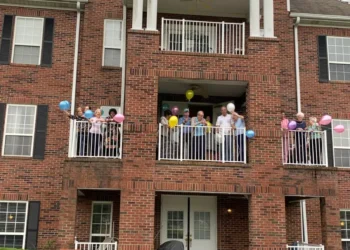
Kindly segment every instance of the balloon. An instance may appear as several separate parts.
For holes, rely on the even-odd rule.
[[[178,118],[176,116],[172,116],[171,118],[170,116],[169,123],[169,127],[172,128],[174,128],[177,124],[178,126]]]
[[[179,110],[180,109],[176,106],[174,106],[174,108],[173,106],[171,110],[173,115],[176,116],[178,114]]]
[[[70,107],[70,105],[68,101],[61,101],[59,104],[60,111],[61,110],[68,110]]]
[[[322,125],[329,125],[332,121],[332,117],[328,115],[324,115],[321,119],[319,123]]]
[[[251,138],[255,137],[255,132],[253,130],[249,130],[246,132],[246,136],[249,138]]]
[[[186,97],[189,101],[194,97],[194,93],[193,90],[187,90],[186,93]]]
[[[94,113],[90,110],[87,110],[87,112],[86,110],[84,114],[85,118],[89,119],[93,117]]]
[[[164,111],[170,109],[170,108],[169,104],[164,103],[162,106],[162,110]]]
[[[291,121],[290,123],[289,121],[288,128],[290,130],[295,130],[297,126],[297,123],[295,121]]]
[[[334,127],[334,131],[338,133],[343,133],[345,131],[345,127],[342,125],[336,125],[338,126]]]
[[[229,103],[227,106],[227,110],[231,113],[235,111],[235,105],[233,103]]]
[[[124,115],[120,114],[118,114],[114,116],[113,119],[115,122],[122,123],[123,122],[125,118]]]

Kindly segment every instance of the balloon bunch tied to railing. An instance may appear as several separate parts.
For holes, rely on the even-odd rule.
[[[324,126],[328,126],[332,121],[332,117],[329,115],[324,115],[321,119],[319,123],[320,125]],[[333,128],[333,130],[337,133],[343,133],[345,131],[345,127],[342,125],[338,125]],[[297,126],[297,125],[296,121],[291,121],[290,123],[289,121],[288,128],[290,130],[295,130]]]
[[[172,116],[170,118],[168,123],[170,128],[173,128],[178,125],[178,121],[179,109],[177,106],[173,106],[171,109]],[[189,103],[191,100],[195,95],[194,91],[190,89],[191,90],[187,90],[185,94],[187,100],[188,100]],[[227,103],[227,111],[232,114],[235,112],[235,106],[233,103],[229,103],[228,105]],[[247,138],[249,138],[250,139],[255,137],[255,133],[254,130],[247,130],[246,133]],[[163,111],[168,110],[170,109],[170,105],[166,103],[165,102],[162,106],[162,109]]]
[[[60,110],[65,111],[69,110],[71,106],[69,102],[65,100],[60,102],[59,105]],[[117,114],[113,117],[113,121],[117,122],[118,123],[122,123],[125,119],[124,115],[122,114]],[[90,119],[94,116],[94,112],[91,110],[86,110],[84,113],[83,117],[87,118],[85,119]],[[101,109],[101,115],[105,114],[104,113],[103,109],[102,111]]]

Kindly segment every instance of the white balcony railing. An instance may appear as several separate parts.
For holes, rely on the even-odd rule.
[[[290,250],[324,250],[324,246],[322,245],[313,245],[309,244],[307,245],[303,245],[291,246],[287,245],[287,249]]]
[[[328,166],[327,145],[327,138],[326,131],[308,132],[310,131],[285,131],[282,136],[282,156],[283,164],[287,165],[292,164],[315,166]]]
[[[97,124],[92,124],[87,121],[78,121],[74,121],[73,131],[74,135],[73,140],[73,144],[74,148],[72,153],[73,157],[80,157],[103,158],[121,158],[120,146],[122,129],[122,125],[112,122]]]
[[[75,241],[75,250],[117,250],[117,246],[118,246],[117,242],[109,243],[99,243],[85,242],[81,242]]]
[[[204,53],[213,53],[224,54],[241,55],[245,55],[245,23],[210,22],[200,21],[169,19],[162,18],[161,46],[161,50],[168,51],[172,51]]]
[[[233,130],[230,128],[225,128],[202,126],[185,126],[181,125],[174,128],[170,128],[165,125],[159,124],[158,160],[197,161],[220,162],[229,162],[246,163],[246,128]]]

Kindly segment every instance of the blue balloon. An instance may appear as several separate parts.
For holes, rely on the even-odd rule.
[[[68,103],[66,102],[68,101],[61,101],[59,104],[60,111],[61,110],[65,111],[63,110],[68,110],[70,108],[70,104]]]
[[[67,109],[70,109],[71,105],[70,105],[69,101],[65,100],[67,101],[63,101],[66,103],[67,107]]]
[[[249,138],[251,138],[255,137],[255,132],[253,130],[249,130],[246,132],[246,136]]]
[[[89,119],[93,117],[94,114],[91,110],[87,110],[84,114],[85,118]]]

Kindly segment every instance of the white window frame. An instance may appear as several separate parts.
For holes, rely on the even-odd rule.
[[[1,151],[2,156],[13,157],[33,157],[34,144],[35,136],[36,123],[37,111],[37,105],[31,105],[13,104],[7,104],[6,107],[6,111],[5,122],[2,147],[2,153]],[[34,114],[33,133],[31,134],[24,134],[10,133],[6,133],[7,129],[7,122],[8,114],[8,110],[10,106],[17,106],[34,107],[35,111]],[[6,140],[5,140],[7,135],[17,136],[21,136],[32,137],[31,154],[29,155],[5,155],[5,146]]]
[[[340,218],[340,213],[343,212],[350,212],[350,209],[341,209],[339,215]],[[345,239],[341,238],[341,241],[344,242],[350,242],[350,237],[349,239]]]
[[[333,131],[334,126],[334,122],[333,121],[334,121],[333,119],[331,125],[332,127],[332,132],[331,130],[332,135],[333,153],[333,158],[334,166],[338,168],[349,169],[350,169],[349,167],[335,166],[335,149],[343,149],[350,150],[350,147],[344,147],[334,146],[334,129]],[[348,121],[346,122],[350,121],[350,120],[340,119],[334,119],[337,121]],[[346,211],[348,210],[343,210]]]
[[[332,64],[343,64],[341,65],[348,64],[349,66],[350,62],[344,62],[330,61],[329,58],[330,58],[329,53],[329,39],[331,38],[338,39],[336,38],[349,39],[350,41],[350,37],[346,37],[330,36],[325,37],[327,38],[327,54],[328,70],[328,80],[333,81],[340,81],[338,80],[333,80],[331,79],[330,66]]]
[[[17,204],[21,203],[26,204],[25,218],[24,231],[23,233],[19,233],[11,232],[7,233],[3,232],[0,232],[0,235],[19,235],[19,236],[23,235],[23,238],[22,249],[25,249],[26,237],[27,228],[28,216],[29,202],[27,201],[16,201],[0,200],[0,203],[17,203]]]
[[[123,51],[124,27],[123,20],[119,19],[105,19],[104,22],[103,42],[102,62],[102,64],[103,68],[105,65],[105,50],[108,49],[120,49],[121,53],[120,60],[120,65],[118,66],[105,66],[108,67],[123,67],[123,63],[122,65],[123,59]],[[120,32],[121,38],[121,42],[120,47],[117,47],[105,46],[106,27],[106,25],[107,21],[117,21],[121,23],[121,28]]]
[[[106,236],[112,237],[113,231],[112,233],[113,225],[113,202],[111,201],[94,201],[92,202],[91,213],[90,230],[90,242],[92,242],[92,237],[104,237],[102,236],[108,237]],[[94,205],[97,204],[110,204],[111,206],[110,224],[110,228],[109,233],[110,231],[109,235],[105,234],[93,234],[92,231],[93,218],[94,212],[93,214]]]
[[[14,58],[15,47],[16,45],[23,46],[33,46],[31,45],[30,45],[22,43],[16,43],[17,21],[18,19],[23,18],[29,18],[37,20],[41,20],[42,22],[41,38],[41,42],[39,48],[39,55],[38,64],[36,65],[40,65],[41,63],[42,50],[43,44],[43,40],[44,26],[45,22],[44,18],[32,17],[20,16],[16,16],[15,19],[14,31],[13,36],[12,52],[11,59],[11,63],[15,63],[13,62]]]

